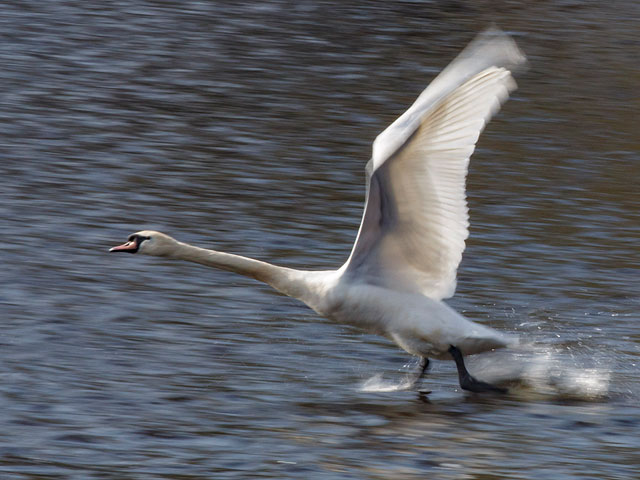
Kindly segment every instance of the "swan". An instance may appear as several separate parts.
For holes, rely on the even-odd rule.
[[[485,125],[516,86],[510,72],[525,61],[525,57],[507,34],[493,28],[478,35],[432,82],[419,96],[413,105],[375,139],[371,158],[366,167],[367,183],[365,208],[358,234],[349,257],[339,269],[330,271],[313,271],[292,269],[237,255],[188,245],[160,232],[145,230],[132,234],[124,244],[111,248],[110,252],[137,253],[188,261],[241,274],[266,283],[282,294],[299,299],[321,316],[388,338],[410,354],[420,358],[419,367],[407,388],[414,386],[427,371],[430,358],[455,361],[461,388],[473,392],[506,392],[502,388],[477,379],[465,368],[464,357],[517,344],[517,336],[500,332],[465,318],[442,301],[455,293],[457,268],[461,260],[469,225],[465,191],[465,181],[470,156]]]

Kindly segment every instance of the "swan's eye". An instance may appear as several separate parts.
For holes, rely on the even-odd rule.
[[[150,240],[151,238],[151,237],[139,235],[134,235],[134,238],[133,238],[136,242],[136,243],[139,247],[141,243],[146,240]]]
[[[152,239],[151,238],[151,237],[139,235],[137,234],[133,234],[128,237],[128,242],[135,242],[138,247],[143,241]]]

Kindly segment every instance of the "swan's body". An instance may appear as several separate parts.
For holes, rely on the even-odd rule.
[[[496,389],[467,375],[461,356],[483,352],[515,343],[517,339],[466,319],[441,301],[455,292],[456,274],[468,234],[465,182],[469,158],[486,123],[515,86],[509,68],[522,63],[524,58],[510,38],[496,30],[481,35],[431,83],[412,106],[375,140],[372,159],[367,166],[368,181],[367,200],[360,230],[349,259],[340,269],[333,271],[306,271],[280,267],[256,260],[188,245],[159,232],[143,231],[132,235],[127,243],[110,250],[170,257],[236,272],[267,283],[282,293],[301,300],[322,316],[389,338],[409,353],[423,357],[423,372],[430,357],[456,360],[463,388],[479,391]]]

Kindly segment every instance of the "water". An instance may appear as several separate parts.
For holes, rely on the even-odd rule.
[[[638,278],[640,266],[638,84],[638,4],[634,2],[507,2],[495,13],[487,3],[431,2],[192,2],[12,2],[3,6],[0,51],[0,196],[1,235],[0,476],[4,479],[210,479],[214,478],[441,479],[628,479],[640,476]],[[474,320],[517,333],[533,343],[525,349],[470,358],[469,368],[484,379],[520,379],[507,397],[470,396],[459,390],[453,364],[436,362],[423,386],[430,394],[399,390],[413,360],[388,341],[323,321],[305,307],[250,280],[199,266],[105,252],[135,230],[154,227],[186,241],[297,267],[333,268],[345,260],[362,215],[364,168],[373,138],[411,103],[424,86],[478,32],[494,21],[513,34],[530,59],[529,69],[518,76],[519,89],[483,135],[468,177],[472,228],[452,305]]]

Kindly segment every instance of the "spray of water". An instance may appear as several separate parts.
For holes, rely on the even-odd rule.
[[[553,346],[536,344],[522,346],[515,350],[498,351],[469,358],[467,363],[470,371],[484,381],[508,387],[511,395],[522,397],[541,397],[571,399],[582,401],[599,401],[608,398],[611,376],[610,361],[600,354],[596,355],[592,352],[577,351],[572,346]],[[377,374],[363,382],[359,389],[365,392],[392,392],[414,388],[412,382],[412,373],[405,373],[393,381],[385,380],[381,374]],[[427,376],[424,384],[429,385]],[[416,369],[416,365],[406,367]]]

